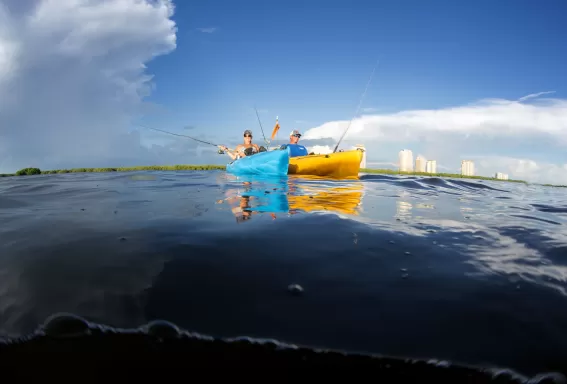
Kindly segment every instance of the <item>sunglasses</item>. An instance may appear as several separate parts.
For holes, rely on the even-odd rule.
[[[248,137],[252,138],[252,135],[244,135],[244,137]]]
[[[301,136],[301,134],[296,134],[292,136],[295,137],[300,138]]]

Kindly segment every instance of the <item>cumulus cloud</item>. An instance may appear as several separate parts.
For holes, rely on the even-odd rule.
[[[548,91],[524,96],[517,100],[487,99],[466,105],[430,110],[410,110],[387,114],[366,114],[355,119],[344,139],[345,146],[364,142],[368,150],[368,161],[397,162],[397,153],[402,149],[412,149],[415,157],[420,152],[428,159],[435,159],[449,171],[458,173],[461,159],[475,158],[479,174],[490,175],[508,170],[510,177],[526,179],[532,181],[557,182],[557,177],[564,178],[564,165],[559,163],[567,145],[567,99],[540,97],[554,92]],[[316,145],[318,140],[338,140],[348,125],[349,120],[328,122],[306,131],[302,138]]]
[[[169,144],[156,150],[141,145],[139,132],[128,132],[133,117],[143,113],[147,105],[142,100],[152,91],[153,83],[145,64],[156,57],[170,53],[176,48],[176,23],[172,20],[174,6],[171,0],[141,0],[37,1],[5,0],[0,3],[0,172],[10,172],[26,166],[38,166],[45,169],[78,166],[110,166],[151,163],[160,155],[171,160],[187,160],[190,154],[182,153],[182,147],[194,150],[198,147],[195,143]]]

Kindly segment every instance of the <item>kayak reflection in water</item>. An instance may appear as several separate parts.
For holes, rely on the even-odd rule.
[[[267,151],[263,146],[258,146],[257,144],[253,144],[252,141],[253,136],[251,130],[244,130],[244,143],[237,146],[234,151],[229,150],[226,146],[222,145],[218,146],[220,150],[224,152],[230,156],[232,160],[236,160],[243,157],[250,156],[257,153]]]

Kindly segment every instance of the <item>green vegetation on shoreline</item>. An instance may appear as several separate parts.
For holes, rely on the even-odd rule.
[[[0,174],[1,177],[48,174],[78,173],[109,172],[121,172],[144,171],[191,171],[214,170],[224,170],[227,168],[223,165],[168,165],[166,166],[142,166],[128,167],[106,168],[77,168],[57,170],[52,170],[42,171],[38,168],[25,168],[13,174]],[[528,184],[522,180],[502,180],[491,177],[477,176],[464,176],[460,174],[442,173],[406,172],[388,169],[379,169],[361,168],[360,172],[365,173],[395,175],[420,176],[432,177],[449,178],[476,179],[483,180],[522,183]],[[567,185],[537,184],[550,187],[567,187]]]
[[[493,177],[477,176],[464,176],[460,174],[446,173],[437,173],[415,172],[408,172],[395,170],[385,169],[377,169],[361,168],[360,172],[369,173],[389,174],[394,175],[422,176],[434,177],[449,178],[479,179],[480,180],[503,181],[509,182],[524,183],[528,184],[526,181],[509,179],[508,180],[498,179]]]
[[[78,168],[42,171],[37,168],[27,168],[20,170],[14,174],[0,174],[0,177],[19,176],[27,175],[50,174],[79,173],[92,173],[115,172],[149,171],[186,171],[209,170],[225,170],[226,166],[220,165],[168,165],[166,166],[144,166],[105,168]]]

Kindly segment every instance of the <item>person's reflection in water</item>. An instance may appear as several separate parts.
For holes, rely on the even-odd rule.
[[[256,211],[253,211],[250,202],[256,200],[256,197],[243,194],[238,197],[238,192],[236,196],[229,197],[225,200],[232,206],[231,210],[234,215],[238,224],[251,219],[253,214],[260,213]],[[245,187],[245,192],[250,190],[251,182],[242,182]],[[270,213],[270,216],[274,219],[276,219],[276,215],[274,213]]]
[[[242,196],[239,200],[239,206],[232,208],[232,211],[236,218],[236,223],[241,223],[247,220],[251,219],[252,214],[255,213],[250,208],[250,197],[246,196]]]

